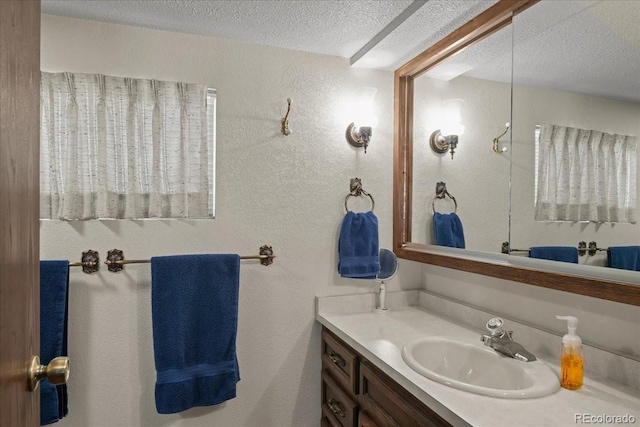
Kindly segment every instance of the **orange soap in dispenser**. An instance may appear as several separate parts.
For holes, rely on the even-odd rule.
[[[573,390],[577,390],[581,388],[583,384],[583,357],[582,340],[576,333],[578,318],[571,316],[556,316],[557,319],[566,320],[568,323],[568,334],[564,335],[562,340],[561,371],[561,386],[566,389]]]

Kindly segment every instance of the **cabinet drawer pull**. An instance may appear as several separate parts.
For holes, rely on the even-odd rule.
[[[335,364],[342,368],[343,368],[347,365],[346,364],[343,358],[338,354],[331,350],[328,354],[329,359]]]
[[[339,417],[344,418],[345,416],[345,412],[340,402],[335,400],[332,398],[330,398],[327,403],[332,413]]]

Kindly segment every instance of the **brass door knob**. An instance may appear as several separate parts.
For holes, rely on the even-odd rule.
[[[66,383],[69,377],[70,371],[70,363],[68,357],[57,357],[50,361],[48,365],[40,365],[40,360],[38,356],[33,356],[28,368],[28,376],[29,390],[33,391],[37,390],[40,381],[45,378],[52,384],[57,385]]]

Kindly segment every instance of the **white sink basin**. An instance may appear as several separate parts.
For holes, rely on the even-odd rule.
[[[439,336],[422,338],[409,342],[402,350],[402,358],[413,370],[430,379],[455,388],[483,395],[505,398],[531,398],[549,395],[560,388],[558,376],[542,361],[523,362],[501,355],[479,341],[475,342],[461,338]]]

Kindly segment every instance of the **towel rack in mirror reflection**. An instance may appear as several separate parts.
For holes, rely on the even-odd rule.
[[[123,251],[118,249],[114,249],[109,251],[105,262],[110,272],[118,272],[124,269],[124,265],[129,264],[151,263],[149,259],[133,260],[125,260]],[[272,246],[268,245],[262,245],[259,250],[259,255],[254,255],[240,256],[240,260],[258,259],[262,265],[267,266],[272,264],[275,257]]]
[[[362,189],[362,184],[360,179],[356,177],[350,180],[350,193],[345,197],[344,204],[345,211],[348,212],[349,210],[347,204],[348,199],[353,196],[358,197],[363,195],[369,197],[371,201],[372,206],[371,207],[371,211],[373,211],[375,206],[375,202],[373,196],[369,193]]]
[[[434,198],[432,202],[432,207],[434,215],[436,213],[435,204],[436,199],[443,199],[447,196],[453,201],[454,205],[454,212],[457,212],[457,202],[455,198],[448,191],[446,187],[446,182],[437,182],[436,187],[436,193]]]
[[[610,249],[606,248],[598,248],[596,241],[590,241],[587,247],[586,241],[580,241],[577,247],[579,256],[583,256],[587,254],[594,256],[598,252],[606,252]],[[502,242],[502,247],[501,251],[503,254],[507,254],[515,252],[525,252],[529,253],[531,249],[511,249],[508,241]]]

